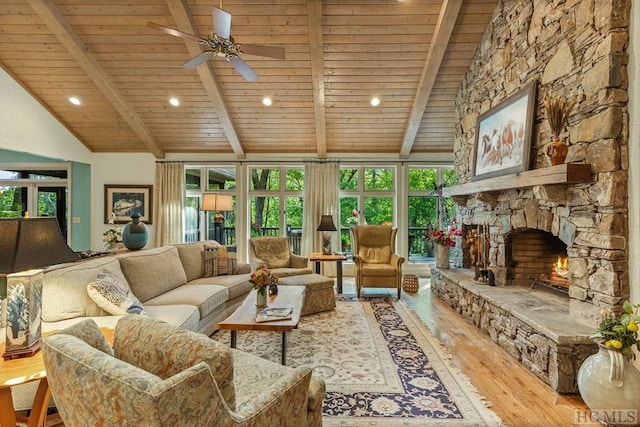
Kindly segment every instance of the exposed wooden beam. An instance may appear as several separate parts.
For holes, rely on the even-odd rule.
[[[218,81],[209,61],[199,66],[196,69],[210,99],[213,104],[221,124],[225,132],[227,138],[237,158],[244,159],[246,155],[237,133],[235,127]],[[166,0],[167,4],[179,30],[186,33],[197,35],[198,31],[191,13],[188,6],[184,0]],[[201,45],[196,42],[185,39],[185,44],[191,57],[194,57],[202,52]]]
[[[318,158],[325,158],[327,155],[326,134],[324,73],[323,40],[323,25],[322,2],[315,0],[307,0],[309,43],[311,66],[314,103],[314,112],[316,135],[316,150]]]
[[[423,68],[421,80],[419,84],[413,104],[408,124],[403,139],[400,155],[401,158],[407,158],[410,154],[426,107],[445,53],[446,49],[461,7],[463,0],[445,0],[442,5],[438,20],[427,57]]]
[[[114,82],[104,70],[92,53],[72,28],[69,23],[50,0],[28,0],[30,6],[84,71],[132,129],[156,158],[165,158],[165,152],[135,110],[125,99],[116,86]]]

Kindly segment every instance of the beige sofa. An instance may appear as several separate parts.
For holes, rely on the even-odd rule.
[[[217,245],[216,241],[205,241],[106,256],[66,265],[46,271],[43,279],[42,306],[43,331],[49,331],[65,327],[87,318],[93,319],[99,326],[113,328],[121,316],[111,315],[95,303],[88,295],[87,285],[94,280],[99,272],[106,270],[128,285],[133,294],[141,301],[148,316],[192,331],[209,335],[215,331],[217,323],[231,314],[241,303],[251,289],[250,279],[250,269],[248,265],[239,266],[239,274],[204,277],[204,245]]]

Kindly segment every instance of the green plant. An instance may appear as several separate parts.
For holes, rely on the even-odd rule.
[[[610,312],[605,314],[604,318],[600,323],[595,333],[589,337],[593,339],[609,348],[620,350],[627,360],[635,359],[636,356],[633,350],[634,345],[639,352],[640,350],[640,340],[638,340],[638,324],[640,324],[640,315],[638,315],[638,311],[640,304],[632,305],[629,301],[625,301],[623,305],[623,312],[620,316]]]

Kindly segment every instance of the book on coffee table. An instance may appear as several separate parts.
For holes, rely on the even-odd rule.
[[[284,320],[291,319],[292,317],[293,308],[276,308],[266,307],[258,312],[256,315],[256,322],[264,322],[280,320]]]

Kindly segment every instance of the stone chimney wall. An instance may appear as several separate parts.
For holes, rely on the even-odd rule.
[[[489,224],[491,238],[490,261],[497,275],[506,274],[507,266],[498,264],[504,258],[505,236],[519,229],[539,229],[557,236],[566,244],[569,258],[571,305],[577,314],[595,318],[601,309],[618,305],[630,295],[627,258],[628,220],[627,186],[628,156],[627,67],[631,0],[501,0],[498,5],[456,99],[458,122],[455,133],[454,151],[455,165],[459,183],[468,182],[471,178],[477,117],[533,81],[537,82],[537,97],[529,167],[533,169],[549,167],[541,148],[552,139],[542,103],[545,95],[560,96],[577,101],[561,138],[570,145],[566,163],[586,163],[592,166],[592,181],[584,184],[539,186],[456,198],[463,224]]]

